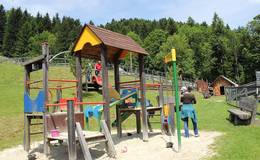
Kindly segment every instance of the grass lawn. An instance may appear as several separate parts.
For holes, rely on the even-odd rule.
[[[199,93],[195,93],[198,101],[196,108],[198,114],[199,124],[199,130],[223,132],[223,136],[217,138],[216,143],[212,146],[217,154],[209,159],[218,160],[235,160],[239,159],[252,160],[258,160],[260,156],[260,127],[259,123],[252,126],[235,126],[225,119],[229,116],[227,110],[229,107],[225,102],[225,98],[221,96],[208,99],[203,99]],[[23,67],[8,63],[0,63],[0,70],[1,71],[0,78],[0,150],[19,144],[22,144],[23,136]],[[50,78],[61,79],[74,79],[68,67],[50,67]],[[85,94],[84,95],[84,101],[102,101],[102,96],[95,92],[90,92]],[[135,127],[135,122],[134,117],[131,117],[123,123],[122,129],[130,129]],[[154,91],[149,91],[147,94],[147,98],[151,100],[153,104],[156,104],[155,98],[158,93]],[[32,74],[32,80],[39,80],[42,74],[41,72],[36,72]],[[72,97],[74,92],[72,89],[63,92],[65,97]],[[96,122],[93,119],[91,122],[93,130],[97,128]],[[115,109],[111,108],[111,118],[115,119]],[[131,77],[122,77],[122,81],[134,79]],[[33,90],[32,95],[35,96],[37,92]],[[110,82],[113,82],[112,75],[110,75]],[[155,124],[154,127],[159,128],[159,124]],[[53,100],[55,100],[55,93],[53,93]],[[38,139],[41,137],[37,137],[33,139]],[[54,86],[57,84],[49,84]]]

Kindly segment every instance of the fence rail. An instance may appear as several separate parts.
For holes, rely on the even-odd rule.
[[[162,71],[153,70],[145,69],[146,79],[153,82],[154,83],[159,83],[172,84],[171,79],[168,79],[166,73]],[[120,66],[120,74],[124,75],[133,76],[136,78],[134,79],[138,79],[139,71],[138,73],[138,68],[130,68],[130,66]],[[20,65],[27,61],[31,59],[31,57],[10,58],[4,57],[0,57],[0,63],[2,63],[8,61]],[[70,64],[66,58],[59,58],[57,57],[51,61],[50,65],[53,66],[65,66]],[[185,77],[179,80],[179,86],[192,86],[194,89],[196,86],[196,84],[194,79],[185,78]],[[114,67],[112,66],[114,65],[110,64],[108,65],[109,69],[112,69]]]

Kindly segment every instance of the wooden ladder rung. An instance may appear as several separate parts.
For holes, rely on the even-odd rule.
[[[162,123],[159,121],[150,121],[150,123]]]
[[[34,123],[30,124],[31,126],[36,125],[42,125],[44,123]]]
[[[105,142],[109,141],[106,139],[104,139],[102,140],[90,142],[87,142],[88,145],[99,143]]]
[[[162,116],[159,114],[149,114],[146,116]]]
[[[29,134],[31,135],[42,134],[44,132],[40,131],[42,132],[35,132]]]

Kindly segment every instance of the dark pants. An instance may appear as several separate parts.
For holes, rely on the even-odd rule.
[[[98,76],[99,76],[100,71],[96,70],[95,71],[95,75]]]
[[[183,119],[184,123],[185,137],[189,137],[189,131],[188,124],[189,118],[187,117]],[[192,119],[191,119],[193,124],[194,134],[197,135],[198,135],[198,129],[197,122],[196,122]]]

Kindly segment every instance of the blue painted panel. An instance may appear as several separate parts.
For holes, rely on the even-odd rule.
[[[45,97],[44,92],[42,89],[38,94],[35,100],[32,100],[30,96],[29,96],[27,92],[24,92],[24,112],[42,112],[46,111],[44,109],[44,105]]]

